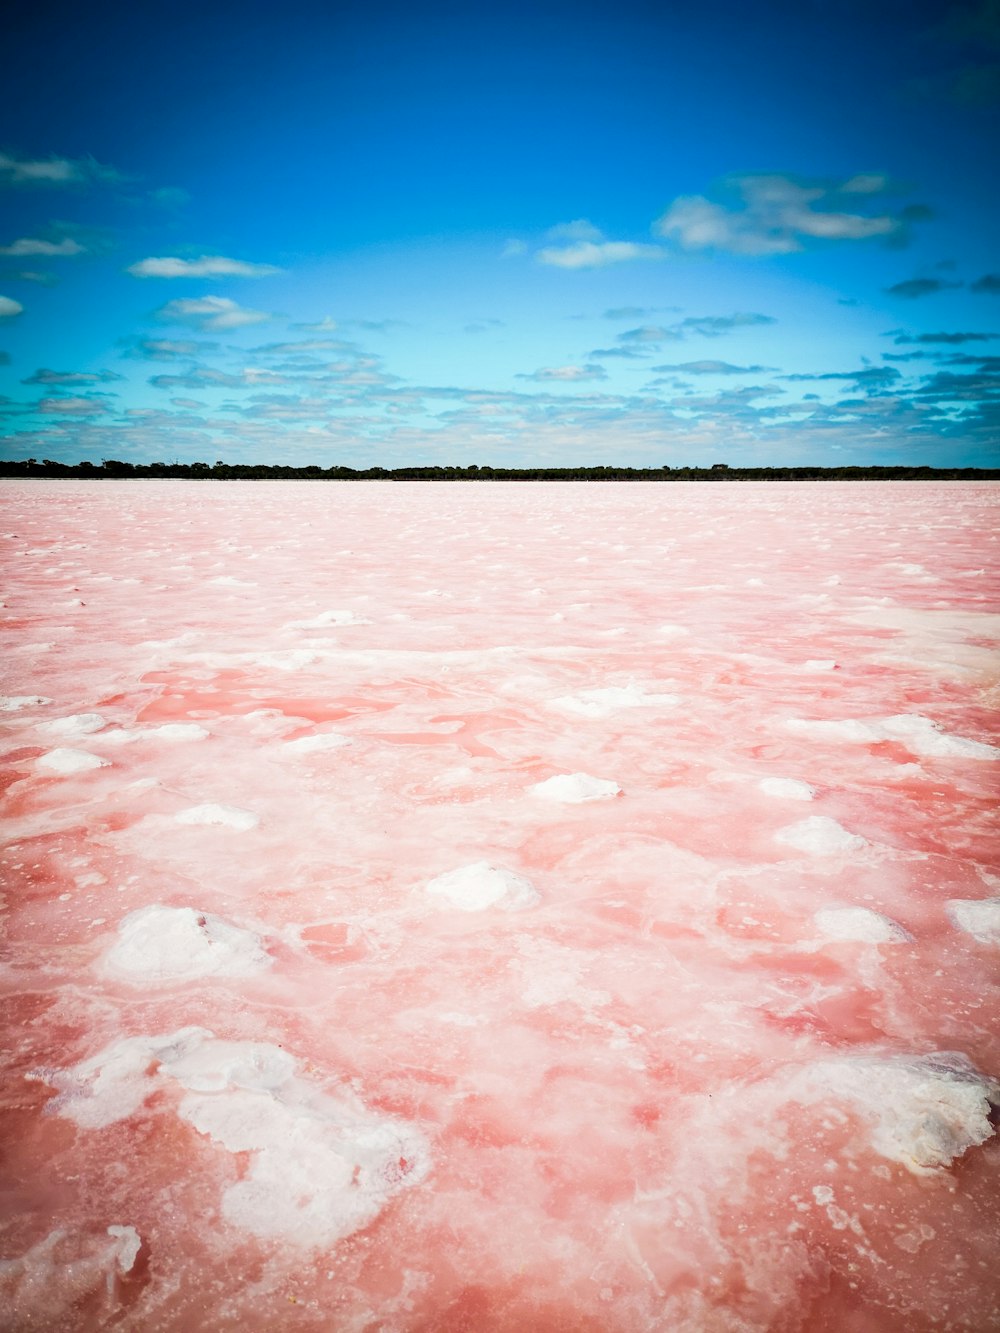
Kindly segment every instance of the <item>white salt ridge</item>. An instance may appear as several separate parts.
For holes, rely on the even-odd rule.
[[[301,737],[285,742],[284,749],[296,753],[312,753],[333,750],[346,747],[352,744],[351,738],[339,733],[323,733]]]
[[[981,900],[950,900],[944,904],[948,917],[957,928],[972,936],[982,943],[1000,944],[1000,897]]]
[[[836,670],[838,663],[832,659],[808,659],[802,665],[803,670],[809,672],[822,672]]]
[[[976,1071],[962,1056],[947,1054],[927,1057],[889,1057],[820,1061],[800,1073],[792,1082],[791,1095],[795,1100],[825,1103],[838,1096],[850,1100],[870,1127],[870,1144],[877,1153],[919,1175],[933,1174],[974,1146],[982,1144],[994,1134],[990,1108],[1000,1103],[1000,1083]]]
[[[859,836],[851,833],[833,819],[825,816],[813,816],[781,829],[775,835],[775,840],[798,850],[817,855],[833,855],[859,850],[867,845],[866,840]]]
[[[351,610],[331,610],[319,614],[312,618],[289,622],[287,628],[296,629],[310,629],[367,625],[372,621],[357,616]]]
[[[42,706],[51,703],[51,699],[35,695],[26,695],[24,696],[0,696],[0,712],[14,712],[28,708]]]
[[[642,707],[671,707],[681,702],[676,694],[648,692],[634,683],[627,686],[614,686],[599,688],[559,697],[551,701],[552,706],[573,715],[594,719],[605,718],[621,710]]]
[[[212,914],[199,912],[192,908],[151,905],[127,915],[118,927],[118,938],[103,959],[104,969],[138,983],[183,981],[214,977],[250,976],[265,970],[272,962],[259,935]]]
[[[97,732],[107,725],[104,717],[96,713],[82,713],[38,723],[36,729],[48,735],[71,737],[83,736]]]
[[[761,779],[758,785],[760,789],[764,794],[778,798],[805,801],[812,801],[816,794],[812,786],[800,780],[779,777]]]
[[[40,756],[36,761],[38,767],[63,775],[67,775],[96,769],[108,765],[109,761],[89,752],[70,748],[61,747]]]
[[[620,786],[611,780],[601,779],[580,772],[572,774],[557,775],[531,787],[531,792],[539,798],[558,803],[574,804],[614,798],[622,792]]]
[[[109,1298],[114,1295],[118,1278],[132,1271],[142,1243],[135,1226],[110,1225],[102,1235],[56,1228],[19,1257],[0,1260],[0,1308],[6,1308],[13,1319],[16,1310],[29,1316],[28,1322],[15,1326],[34,1329],[80,1326],[78,1319],[64,1322],[73,1306],[103,1286]]]
[[[814,915],[814,920],[821,935],[832,941],[851,941],[875,943],[898,943],[912,939],[908,932],[891,919],[873,910],[861,907],[849,906],[819,909]]]
[[[504,867],[498,867],[486,861],[480,861],[443,874],[428,883],[425,890],[429,895],[442,898],[451,906],[464,912],[480,912],[494,907],[509,911],[518,911],[532,907],[540,901],[540,894],[529,880]]]
[[[207,738],[210,734],[207,729],[196,723],[167,723],[153,726],[145,726],[128,729],[122,728],[106,732],[98,738],[103,744],[124,745],[145,740],[159,740],[171,743],[200,741]]]
[[[256,827],[259,823],[259,816],[252,812],[239,808],[220,804],[208,803],[189,808],[173,816],[175,822],[187,825],[211,825],[224,826],[243,831]]]
[[[903,714],[880,719],[813,720],[791,719],[786,724],[787,730],[818,740],[868,744],[891,740],[899,741],[914,754],[923,757],[949,757],[994,760],[1000,757],[1000,747],[943,732],[933,720],[918,714]]]
[[[222,1214],[235,1226],[258,1237],[283,1240],[306,1248],[328,1246],[370,1224],[393,1196],[425,1179],[432,1163],[426,1141],[414,1125],[372,1113],[348,1091],[336,1097],[321,1092],[297,1075],[295,1058],[273,1044],[219,1040],[206,1029],[191,1027],[158,1037],[133,1037],[120,1040],[73,1068],[43,1075],[60,1092],[50,1109],[84,1128],[101,1128],[132,1116],[153,1093],[177,1084],[185,1093],[177,1109],[180,1118],[228,1152],[251,1154],[248,1169],[222,1195]]]

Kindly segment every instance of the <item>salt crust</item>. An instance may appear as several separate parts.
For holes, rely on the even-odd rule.
[[[945,907],[950,920],[959,929],[971,935],[980,942],[1000,944],[1000,897],[980,900],[950,900],[946,902]]]
[[[839,941],[853,941],[877,943],[897,943],[912,939],[908,932],[891,919],[870,909],[855,906],[822,908],[814,914],[814,920],[819,931],[827,939]]]
[[[554,776],[529,788],[536,797],[559,803],[573,804],[613,798],[621,793],[621,788],[613,781],[597,778],[580,772],[572,774]]]
[[[284,749],[294,753],[311,753],[337,749],[349,746],[353,743],[350,738],[339,733],[332,732],[305,736],[285,742]]]
[[[371,624],[369,620],[357,617],[351,610],[331,610],[319,614],[312,618],[289,622],[286,628],[297,629],[311,629],[335,627],[341,627]]]
[[[918,714],[903,714],[880,719],[813,720],[791,719],[784,724],[789,731],[815,739],[870,744],[890,740],[898,741],[914,754],[923,757],[949,757],[994,760],[1000,757],[1000,747],[943,732],[932,719]]]
[[[42,696],[31,695],[23,696],[0,696],[0,712],[12,712],[31,707],[43,706],[52,702],[51,700]]]
[[[30,1327],[54,1327],[58,1318],[76,1301],[104,1285],[109,1295],[113,1295],[117,1278],[131,1272],[143,1243],[134,1226],[110,1225],[103,1235],[55,1229],[21,1256],[0,1261],[0,1302],[11,1317],[18,1311],[32,1317]]]
[[[825,816],[812,816],[806,819],[780,829],[775,835],[775,840],[798,850],[817,855],[833,855],[858,850],[868,845],[865,839],[846,830],[837,821]]]
[[[779,798],[806,801],[811,801],[815,796],[815,788],[798,779],[780,778],[764,778],[758,784],[760,789],[764,794]]]
[[[540,901],[540,894],[529,880],[504,867],[498,867],[486,861],[480,861],[443,874],[428,883],[425,890],[430,895],[444,899],[450,906],[465,912],[479,912],[495,907],[509,911],[518,911],[532,907]]]
[[[173,817],[175,822],[188,825],[215,825],[224,826],[243,831],[249,830],[259,824],[259,816],[247,810],[219,804],[210,803],[188,808]]]
[[[87,735],[99,731],[107,725],[104,717],[96,713],[82,713],[60,718],[54,719],[37,724],[37,730],[48,735],[71,737]]]
[[[129,914],[118,926],[118,939],[104,956],[103,969],[139,984],[190,980],[218,976],[249,976],[266,969],[272,961],[257,933],[234,925],[215,915],[199,912],[192,908],[151,905]]]
[[[681,701],[675,694],[648,692],[633,683],[625,687],[615,686],[599,688],[559,697],[551,701],[552,706],[572,715],[595,719],[605,718],[621,710],[640,707],[673,707]]]
[[[1000,1083],[978,1072],[962,1055],[946,1053],[928,1056],[849,1058],[820,1061],[796,1073],[785,1089],[788,1099],[809,1104],[834,1098],[848,1099],[870,1126],[870,1144],[877,1153],[919,1175],[933,1174],[969,1149],[986,1141],[995,1132],[990,1117],[992,1104],[1000,1103]]]
[[[103,733],[98,739],[104,744],[123,745],[146,740],[163,741],[172,743],[198,741],[208,738],[209,734],[208,730],[196,723],[168,723],[160,725],[117,729]]]
[[[229,1153],[251,1153],[249,1166],[240,1180],[224,1189],[222,1213],[234,1226],[260,1237],[282,1239],[304,1247],[327,1246],[370,1224],[394,1195],[426,1178],[432,1164],[426,1140],[412,1124],[375,1115],[346,1089],[336,1096],[325,1094],[297,1075],[295,1058],[274,1044],[220,1040],[207,1029],[188,1027],[170,1034],[123,1038],[74,1067],[42,1076],[61,1093],[51,1104],[52,1111],[90,1130],[128,1119],[153,1093],[175,1085],[184,1091],[176,1114]]]
[[[67,775],[96,769],[108,765],[109,761],[89,752],[70,748],[60,747],[40,756],[36,761],[38,767],[63,775]]]

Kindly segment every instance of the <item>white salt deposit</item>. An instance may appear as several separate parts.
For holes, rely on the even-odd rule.
[[[350,610],[328,610],[310,619],[306,619],[289,622],[287,628],[298,629],[311,629],[371,624],[369,620],[357,616]]]
[[[40,756],[36,761],[37,767],[63,775],[68,775],[107,766],[109,761],[89,752],[70,748],[61,747]]]
[[[673,707],[680,702],[677,694],[650,692],[633,683],[627,686],[613,686],[593,689],[555,698],[551,701],[552,706],[575,716],[597,719],[608,717],[620,710],[644,707]]]
[[[196,723],[168,723],[155,726],[143,726],[129,729],[121,728],[106,732],[99,737],[102,743],[116,745],[125,745],[146,740],[157,740],[171,743],[199,741],[207,738],[210,734],[208,730]]]
[[[505,910],[516,911],[532,907],[540,901],[540,894],[529,880],[504,867],[499,867],[481,860],[436,877],[426,885],[426,893],[443,899],[451,906],[464,912],[479,912],[495,907]]]
[[[1000,757],[1000,747],[946,733],[931,719],[919,714],[904,714],[878,719],[817,720],[791,719],[785,723],[788,730],[817,740],[869,744],[890,740],[898,741],[914,754],[923,757],[949,757],[994,760]]]
[[[236,926],[213,914],[199,912],[192,908],[151,905],[133,912],[119,924],[117,940],[104,957],[104,968],[139,984],[183,981],[216,976],[249,976],[266,969],[272,963],[260,937],[252,931]]]
[[[351,738],[339,733],[331,732],[304,736],[285,742],[284,746],[285,752],[300,753],[312,753],[338,749],[352,745]]]
[[[188,825],[213,825],[224,826],[243,831],[256,827],[259,823],[259,816],[252,812],[236,807],[212,803],[208,803],[189,808],[175,815],[175,822]]]
[[[828,939],[836,941],[852,941],[876,943],[895,943],[907,941],[911,938],[908,932],[891,919],[873,910],[861,907],[848,906],[819,909],[814,915],[814,920],[821,935]]]
[[[99,731],[106,726],[106,720],[98,713],[82,713],[60,718],[54,719],[37,724],[37,729],[45,734],[63,737],[73,737],[87,735]]]
[[[815,789],[809,784],[799,780],[779,777],[762,779],[758,784],[760,789],[764,794],[778,798],[805,801],[811,801],[815,796]]]
[[[334,1098],[296,1075],[296,1060],[274,1044],[218,1040],[206,1029],[191,1027],[159,1037],[122,1038],[77,1066],[42,1076],[61,1091],[50,1109],[85,1128],[104,1127],[133,1115],[153,1093],[177,1085],[186,1093],[176,1110],[181,1118],[228,1153],[251,1153],[248,1169],[223,1192],[222,1212],[230,1223],[256,1236],[287,1241],[306,1247],[328,1246],[369,1224],[393,1196],[425,1179],[431,1164],[427,1143],[415,1126],[372,1113],[348,1091]]]
[[[954,925],[980,942],[1000,944],[1000,897],[981,900],[965,900],[957,899],[949,900],[945,905],[947,914]]]
[[[813,816],[781,829],[775,835],[775,840],[798,850],[817,855],[833,855],[858,850],[867,845],[865,839],[848,831],[834,819],[824,816]]]
[[[0,696],[0,712],[9,712],[20,711],[27,708],[47,705],[51,700],[42,696],[34,695],[25,695],[23,696]]]
[[[539,798],[558,803],[573,804],[613,798],[621,793],[620,785],[610,780],[602,779],[578,772],[573,774],[557,775],[531,787],[531,792]]]
[[[822,672],[835,670],[837,667],[837,662],[833,659],[807,659],[803,664],[803,670],[810,672]]]

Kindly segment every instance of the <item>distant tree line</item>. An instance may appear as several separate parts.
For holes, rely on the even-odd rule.
[[[105,458],[99,466],[87,461],[72,464],[30,458],[26,460],[0,460],[0,478],[162,478],[244,480],[269,479],[419,481],[618,481],[622,482],[840,480],[969,480],[1000,479],[1000,468],[933,468],[928,466],[742,467],[717,463],[707,467],[679,467],[639,468],[608,466],[511,468],[484,466],[418,466],[389,469],[378,467],[362,468],[249,464],[205,463],[134,463]]]

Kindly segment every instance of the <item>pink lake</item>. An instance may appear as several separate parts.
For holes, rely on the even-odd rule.
[[[1000,1032],[1000,881],[996,827],[1000,490],[996,483],[589,484],[205,483],[3,483],[4,762],[0,1307],[9,1330],[342,1330],[390,1333],[889,1333],[1000,1327]]]

